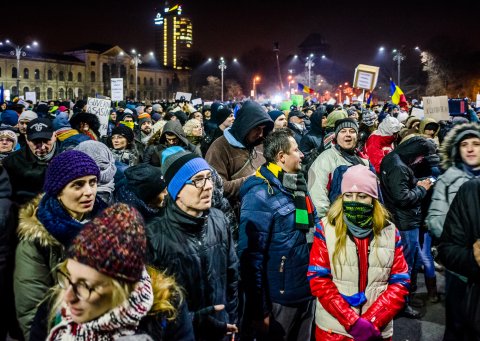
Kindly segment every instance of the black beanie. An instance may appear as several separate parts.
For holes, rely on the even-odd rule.
[[[218,125],[222,124],[232,113],[232,112],[233,111],[226,107],[222,107],[222,108],[215,111],[215,115],[213,112],[211,115],[210,121]]]
[[[142,163],[137,165],[129,167],[125,170],[124,174],[128,182],[128,188],[139,198],[146,203],[150,202],[162,192],[166,188],[166,184],[163,178],[160,168],[144,163]]]
[[[134,138],[134,135],[132,129],[128,128],[128,127],[121,124],[112,129],[112,133],[111,136],[116,135],[120,135],[126,138],[128,143],[129,143],[133,142]]]

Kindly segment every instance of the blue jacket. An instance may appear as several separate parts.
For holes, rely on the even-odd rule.
[[[249,177],[240,189],[241,206],[238,251],[239,252],[241,277],[244,284],[246,296],[246,315],[253,319],[263,319],[271,310],[271,302],[283,305],[291,305],[313,299],[306,274],[309,262],[309,250],[306,238],[306,234],[295,227],[295,208],[292,194],[285,189],[280,182],[266,167],[262,166],[259,171],[263,177],[255,176]],[[315,220],[318,225],[318,219],[315,211]],[[261,301],[263,305],[263,311],[259,306]]]

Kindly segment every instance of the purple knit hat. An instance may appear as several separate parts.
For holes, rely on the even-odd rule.
[[[84,176],[95,175],[98,179],[100,176],[100,171],[94,160],[91,157],[84,153],[76,150],[69,150],[59,154],[52,159],[47,168],[44,186],[44,190],[48,195],[55,196],[71,181]]]

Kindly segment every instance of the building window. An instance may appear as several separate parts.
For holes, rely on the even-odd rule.
[[[39,100],[41,95],[40,93],[40,89],[39,87],[35,87],[35,91],[37,100]]]
[[[30,91],[29,87],[24,87],[23,92],[23,94],[26,98],[26,93]]]
[[[83,90],[79,88],[78,91],[78,99],[83,99]]]
[[[65,95],[65,92],[63,88],[60,88],[59,91],[59,99],[64,99]]]
[[[140,82],[140,77],[137,77],[137,83],[139,86]]]
[[[18,76],[17,69],[18,68],[14,67],[12,69],[12,78],[17,78]]]
[[[120,77],[122,78],[126,77],[126,67],[123,65],[121,65],[120,68]]]
[[[58,75],[59,79],[59,81],[63,81],[65,80],[64,77],[64,72],[62,71],[60,71]]]
[[[48,70],[47,73],[47,78],[48,80],[52,80],[53,78],[53,74],[52,70]],[[51,99],[51,97],[48,97],[48,99]]]
[[[11,94],[14,95],[18,95],[17,88],[18,87],[14,86],[11,88]]]
[[[74,98],[74,93],[72,88],[69,88],[68,91],[68,98],[69,100],[73,100]]]
[[[150,78],[150,86],[154,86],[154,82],[153,78]]]
[[[95,66],[95,64],[96,66],[95,61],[91,61],[91,66]]]
[[[132,84],[133,84],[134,78],[134,77],[131,73],[129,83]]]
[[[158,85],[161,86],[162,84],[162,80],[160,77],[158,80]]]
[[[1,74],[2,69],[0,67],[0,77],[2,77],[2,72]]]
[[[29,70],[28,68],[24,68],[23,74],[23,78],[25,79],[29,79]]]
[[[74,73],[70,72],[68,74],[68,81],[71,81],[69,82],[73,81],[73,74]]]
[[[54,98],[52,98],[53,96],[53,92],[52,88],[48,88],[47,91],[47,99],[50,100]]]
[[[40,78],[40,73],[39,69],[35,69],[34,79],[37,80],[41,79]]]
[[[167,86],[171,85],[170,84],[170,79],[168,78],[167,77],[166,82]]]
[[[91,71],[90,76],[90,80],[91,82],[95,82],[95,72],[93,71]]]
[[[144,77],[144,85],[147,85],[147,79],[148,78]]]
[[[82,73],[80,72],[78,72],[77,76],[77,80],[78,82],[82,82]]]

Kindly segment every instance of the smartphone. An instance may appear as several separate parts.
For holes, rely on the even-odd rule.
[[[433,177],[429,177],[428,179],[430,180],[431,184],[434,184],[437,180],[437,178]]]

